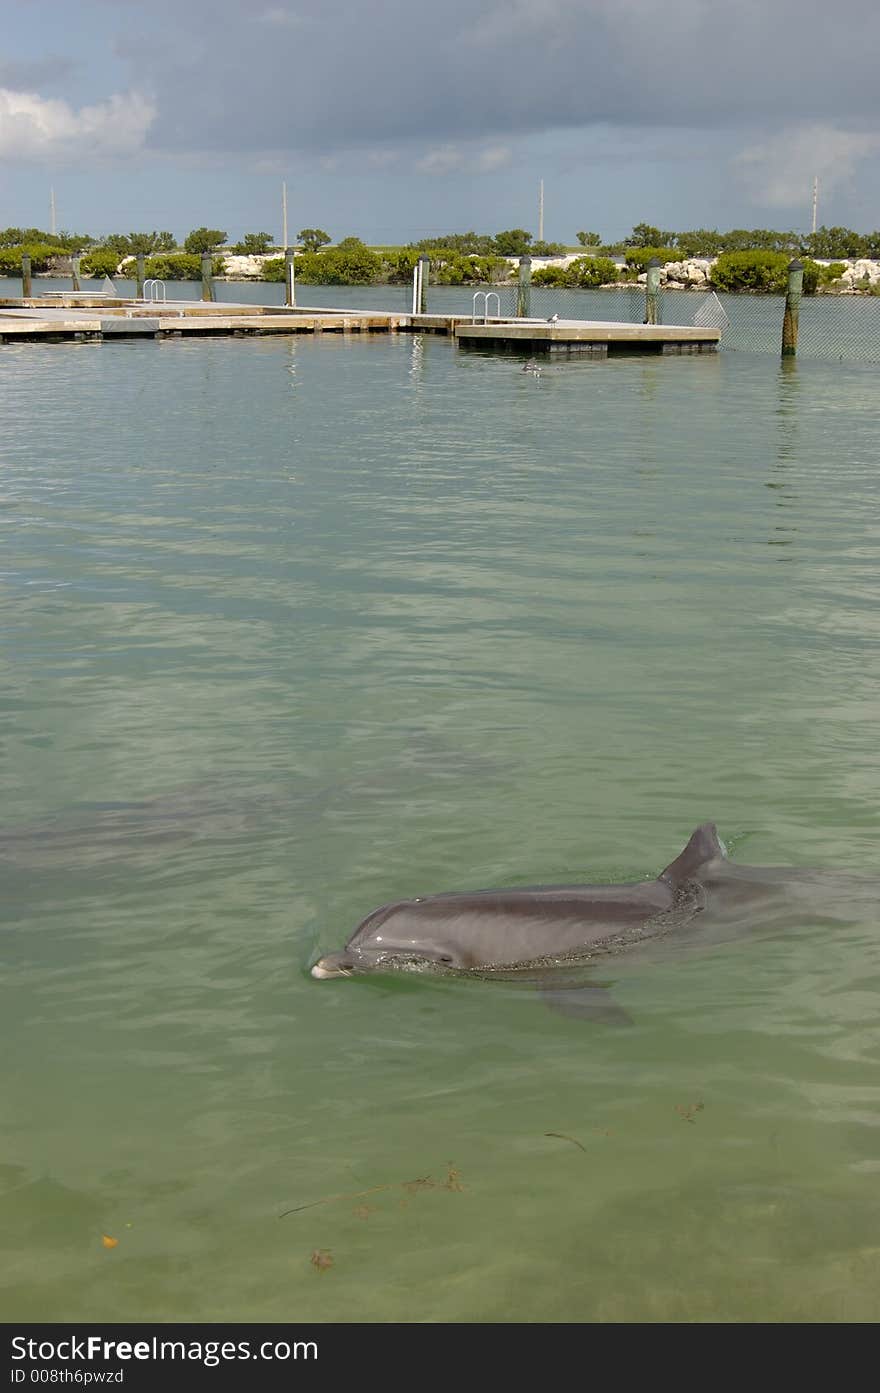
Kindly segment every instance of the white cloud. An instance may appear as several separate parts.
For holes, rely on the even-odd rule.
[[[745,149],[736,158],[734,163],[754,203],[770,207],[807,209],[811,201],[813,178],[819,178],[820,199],[851,180],[860,161],[880,151],[880,131],[853,132],[818,123],[781,131]]]
[[[307,23],[306,19],[297,12],[276,5],[264,11],[257,16],[258,22],[277,28],[299,28]]]
[[[44,98],[35,93],[0,88],[0,159],[37,161],[86,156],[90,159],[131,154],[143,147],[146,134],[156,115],[156,109],[147,98],[136,92],[112,96],[104,102],[75,109],[64,100]]]
[[[490,173],[511,164],[512,152],[508,146],[494,145],[478,150],[453,144],[446,144],[427,152],[421,159],[417,160],[414,167],[416,172],[432,176],[443,176],[459,170],[466,170],[479,173]]]
[[[399,163],[401,157],[400,151],[383,148],[368,151],[366,155],[367,163],[373,168],[382,170]]]
[[[489,173],[509,166],[513,157],[512,151],[508,146],[489,146],[476,157],[475,166],[479,172]]]
[[[464,161],[464,155],[458,147],[451,145],[446,145],[434,149],[425,154],[422,158],[416,161],[415,170],[419,173],[435,176],[448,174],[461,167]]]

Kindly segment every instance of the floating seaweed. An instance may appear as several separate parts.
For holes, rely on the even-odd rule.
[[[421,1190],[426,1189],[435,1188],[435,1183],[432,1177],[429,1175],[403,1183],[403,1188],[410,1194],[414,1194]]]
[[[401,1188],[410,1196],[426,1189],[438,1188],[438,1184],[431,1175],[424,1175],[405,1182],[396,1182],[374,1186],[362,1191],[328,1196],[287,1209],[277,1216],[280,1218],[328,1203],[356,1200],[381,1192]],[[464,1187],[460,1184],[460,1173],[450,1160],[447,1164],[447,1175],[440,1187],[452,1191],[462,1191]],[[371,1206],[359,1206],[353,1211],[359,1218],[366,1218],[372,1211]],[[408,1200],[401,1200],[401,1208],[407,1204]]]
[[[320,1205],[337,1201],[358,1199],[382,1191],[395,1188],[393,1184],[375,1186],[360,1192],[332,1195],[285,1210],[278,1217],[283,1218],[290,1214],[302,1211]]]
[[[675,1110],[683,1121],[693,1124],[695,1123],[695,1115],[702,1111],[706,1105],[701,1101],[687,1105],[679,1104],[675,1106]]]
[[[311,1255],[310,1261],[317,1271],[322,1272],[328,1269],[334,1265],[334,1260],[329,1250],[319,1249],[314,1249]]]
[[[445,1189],[456,1192],[462,1192],[464,1187],[460,1182],[460,1177],[461,1173],[454,1165],[452,1161],[447,1161],[447,1176],[443,1186]]]
[[[570,1142],[586,1153],[587,1150],[580,1141],[573,1137],[568,1135],[553,1131],[550,1131],[543,1134],[547,1137],[551,1137],[565,1140]]]

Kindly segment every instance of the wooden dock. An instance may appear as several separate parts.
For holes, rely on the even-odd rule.
[[[449,336],[462,347],[535,354],[604,356],[610,352],[703,353],[717,350],[720,330],[690,326],[644,325],[603,321],[491,318],[485,321],[466,314],[437,315],[193,301],[158,301],[128,300],[99,293],[58,292],[24,299],[0,298],[0,343],[146,338],[338,333],[345,334],[427,332]]]
[[[0,342],[83,340],[100,340],[104,338],[233,335],[284,333],[289,334],[331,332],[395,332],[408,316],[389,313],[290,308],[276,306],[173,301],[159,302],[129,301],[70,294],[62,298],[56,296],[17,302],[0,299]]]

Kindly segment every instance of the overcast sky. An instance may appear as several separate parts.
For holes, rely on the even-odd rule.
[[[181,236],[197,224],[220,227],[236,238],[246,231],[281,232],[280,181],[287,179],[290,233],[309,225],[375,242],[398,242],[455,230],[525,227],[537,234],[539,180],[545,180],[545,237],[572,243],[579,228],[616,240],[642,219],[664,228],[770,226],[810,230],[813,177],[819,178],[819,222],[872,230],[880,226],[880,2],[852,0],[840,12],[815,0],[248,0],[0,0],[0,225],[49,225],[49,189],[55,187],[59,227],[94,232],[159,228]]]

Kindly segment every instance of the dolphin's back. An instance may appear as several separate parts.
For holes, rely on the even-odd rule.
[[[629,885],[543,887],[444,893],[385,906],[380,916],[370,916],[351,937],[348,946],[354,948],[368,940],[387,953],[429,945],[433,955],[442,947],[458,967],[473,968],[506,965],[513,967],[553,958],[567,957],[628,940],[644,926],[675,909],[679,897],[674,887],[657,880]]]

